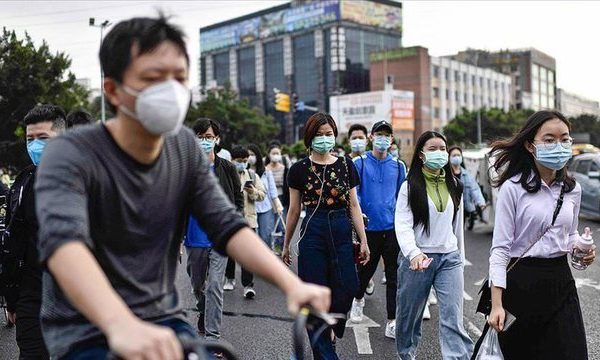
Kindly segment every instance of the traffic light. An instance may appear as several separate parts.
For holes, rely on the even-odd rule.
[[[299,103],[299,98],[297,94],[295,93],[292,94],[292,98],[294,105],[294,110],[295,112],[299,111],[298,107]]]
[[[279,92],[275,94],[275,108],[277,111],[289,113],[290,111],[290,98],[289,94]]]

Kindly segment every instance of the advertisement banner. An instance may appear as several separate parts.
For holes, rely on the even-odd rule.
[[[341,9],[341,16],[342,20],[346,20],[365,25],[373,26],[398,31],[402,31],[402,8],[369,1],[342,1],[340,5]]]
[[[415,131],[414,99],[414,93],[407,91],[394,91],[391,102],[391,113],[392,117],[391,121],[394,131]]]
[[[266,38],[289,32],[293,32],[310,28],[331,22],[340,20],[339,0],[327,0],[325,1],[320,1],[275,12],[266,14],[258,17],[206,31],[200,31],[200,41],[201,51],[210,51],[226,47],[235,46],[246,43],[252,42],[261,38]]]
[[[336,121],[340,134],[347,134],[349,128],[355,124],[363,124],[367,129],[371,129],[372,125],[378,121],[385,120],[391,123],[395,133],[410,133],[414,132],[415,126],[414,103],[414,93],[410,91],[391,90],[350,94],[330,97],[330,112],[332,116]]]

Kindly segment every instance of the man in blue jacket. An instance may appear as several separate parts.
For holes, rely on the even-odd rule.
[[[207,340],[219,340],[223,313],[223,282],[227,261],[226,257],[213,250],[213,244],[193,216],[190,216],[184,244],[188,255],[187,271],[190,276],[193,290],[197,301],[198,317],[198,334],[205,336]],[[211,169],[217,177],[221,187],[231,202],[235,204],[238,211],[243,213],[244,199],[241,190],[240,179],[233,164],[215,155],[215,147],[220,135],[220,126],[216,121],[206,118],[202,118],[197,120],[193,128],[199,146],[211,162]]]
[[[373,125],[369,139],[372,143],[374,149],[353,160],[361,180],[358,190],[361,208],[369,220],[366,230],[369,248],[371,252],[371,261],[364,266],[359,266],[359,274],[360,286],[351,310],[351,322],[361,322],[363,317],[364,295],[370,280],[376,271],[381,256],[384,260],[386,279],[387,324],[385,330],[385,337],[395,338],[396,287],[397,271],[397,259],[400,249],[394,232],[394,217],[397,197],[401,184],[406,180],[406,166],[401,160],[393,158],[388,151],[392,142],[393,127],[386,121],[379,121]]]

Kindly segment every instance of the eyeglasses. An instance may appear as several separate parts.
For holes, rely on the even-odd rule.
[[[534,142],[535,146],[539,146],[548,151],[555,150],[559,144],[563,147],[563,148],[568,149],[572,146],[573,142],[573,138],[568,138],[558,141],[551,139],[547,139],[543,140],[540,142]]]
[[[207,135],[203,136],[201,135],[197,135],[198,139],[202,140],[213,141],[217,138],[216,137],[212,135]]]

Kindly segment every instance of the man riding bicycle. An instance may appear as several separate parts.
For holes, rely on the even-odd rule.
[[[190,214],[194,216],[220,253],[230,255],[250,271],[278,286],[287,296],[289,310],[294,314],[300,305],[307,303],[322,311],[329,309],[329,290],[303,283],[273,255],[247,224],[221,190],[206,158],[198,147],[193,133],[182,125],[190,100],[190,93],[187,87],[189,60],[182,32],[162,17],[156,18],[136,18],[118,23],[105,37],[100,50],[100,62],[105,75],[104,92],[117,116],[106,123],[80,127],[49,142],[42,158],[35,185],[40,232],[39,241],[40,258],[46,271],[43,278],[42,331],[52,358],[78,359],[105,358],[109,349],[124,359],[182,359],[182,351],[175,333],[195,333],[185,320],[174,284],[179,247],[185,219]]]

